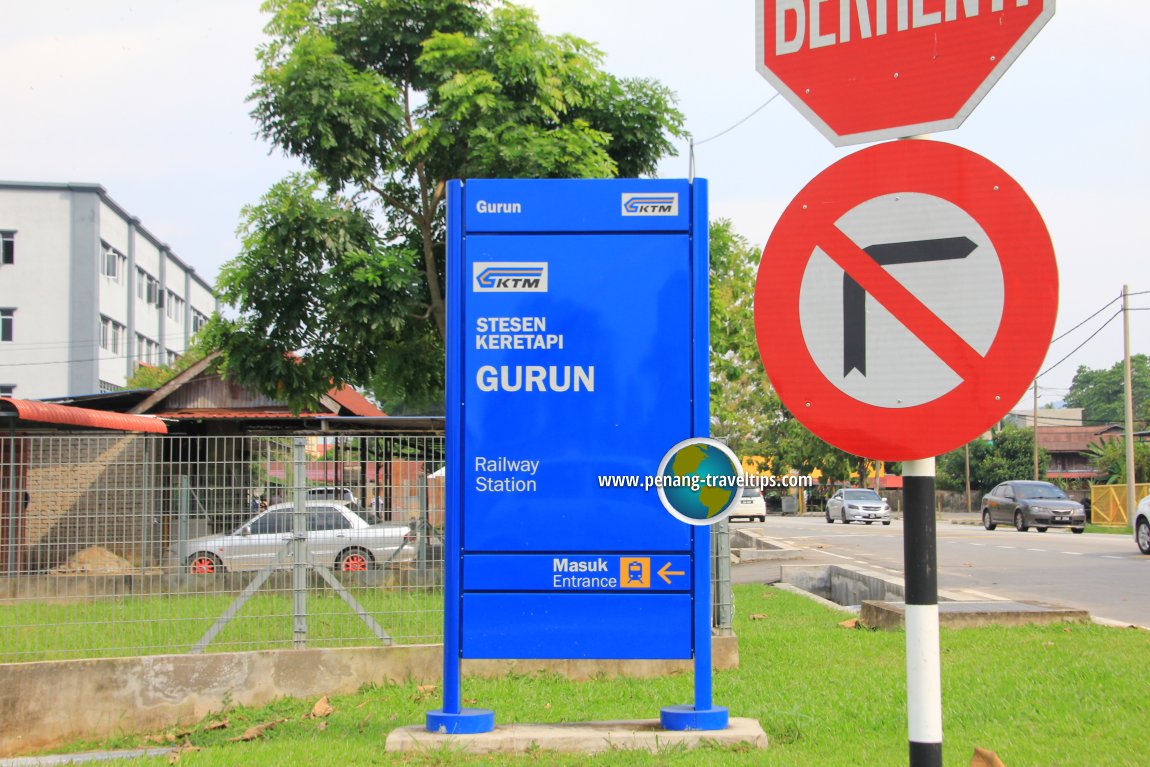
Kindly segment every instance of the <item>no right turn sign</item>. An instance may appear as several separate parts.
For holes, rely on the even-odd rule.
[[[836,163],[813,180],[786,209],[765,250],[759,272],[755,306],[756,329],[763,363],[785,406],[823,440],[852,453],[890,461],[932,457],[967,443],[1002,417],[1023,395],[1044,359],[1056,318],[1058,283],[1053,247],[1042,219],[1021,187],[997,166],[967,150],[939,142],[905,141],[873,146]]]

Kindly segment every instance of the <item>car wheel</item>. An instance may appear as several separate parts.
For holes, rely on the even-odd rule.
[[[1027,532],[1029,528],[1026,524],[1022,510],[1016,510],[1014,520],[1016,529],[1020,532]]]
[[[850,524],[850,520],[847,519],[845,513],[845,508],[841,513],[841,520],[845,526]]]
[[[1075,527],[1077,528],[1071,528],[1072,533],[1077,534],[1081,534],[1084,532],[1084,528],[1080,527]],[[1146,553],[1150,553],[1150,552],[1144,552]]]
[[[872,524],[872,521],[868,520],[864,522],[866,523],[865,524],[869,526],[870,525]]]
[[[826,514],[826,522],[829,524],[833,524],[834,520],[831,516],[829,511],[827,511]]]
[[[884,521],[881,523],[885,526],[889,526],[891,523],[889,520],[888,521]]]
[[[1150,522],[1143,518],[1138,520],[1136,539],[1140,551],[1144,554],[1150,555]]]
[[[336,560],[336,569],[341,572],[363,572],[372,569],[375,563],[375,559],[371,552],[361,548],[351,548],[340,553]]]
[[[984,528],[989,531],[996,530],[997,524],[991,521],[991,516],[988,509],[984,509],[982,515],[982,520]]]
[[[198,552],[188,557],[187,562],[188,571],[193,574],[215,574],[224,572],[224,568],[222,562],[218,556],[210,552]]]
[[[1037,527],[1035,528],[1037,532],[1042,533],[1046,532],[1048,528],[1046,527]]]

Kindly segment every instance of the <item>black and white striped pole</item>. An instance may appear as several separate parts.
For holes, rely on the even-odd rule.
[[[909,767],[942,767],[942,722],[935,499],[935,458],[903,462],[905,614]]]

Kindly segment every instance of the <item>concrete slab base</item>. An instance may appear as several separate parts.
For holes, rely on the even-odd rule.
[[[787,560],[802,557],[802,550],[766,535],[762,530],[754,528],[732,528],[730,542],[732,559],[737,562]]]
[[[573,753],[597,753],[610,750],[641,750],[656,753],[669,747],[693,748],[704,742],[730,746],[743,743],[762,750],[768,746],[768,738],[756,719],[731,717],[727,729],[712,731],[671,731],[662,729],[657,719],[551,724],[520,724],[498,725],[491,732],[466,735],[451,735],[428,732],[423,725],[415,725],[396,729],[387,736],[385,751],[446,751],[475,754],[488,753],[524,753],[537,750]]]
[[[939,625],[953,628],[998,625],[1018,626],[1028,624],[1067,622],[1090,622],[1089,611],[1033,602],[997,601],[939,602]],[[869,628],[880,628],[889,629],[903,627],[905,618],[905,604],[900,602],[864,600],[861,607],[860,622]]]

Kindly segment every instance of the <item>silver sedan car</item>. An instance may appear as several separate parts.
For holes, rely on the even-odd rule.
[[[837,491],[826,503],[826,522],[832,524],[837,518],[847,525],[853,521],[861,521],[868,525],[880,520],[883,525],[889,525],[891,510],[888,502],[876,490],[861,488],[847,488]]]
[[[410,544],[411,528],[401,524],[370,524],[345,504],[333,501],[307,501],[305,505],[306,549],[311,563],[339,571],[367,571],[390,561],[409,559],[414,555]],[[262,570],[280,557],[279,566],[291,566],[294,504],[284,503],[271,506],[232,532],[191,539],[185,543],[183,565],[193,574],[211,574],[228,571]],[[177,553],[178,546],[172,546],[172,554]]]

